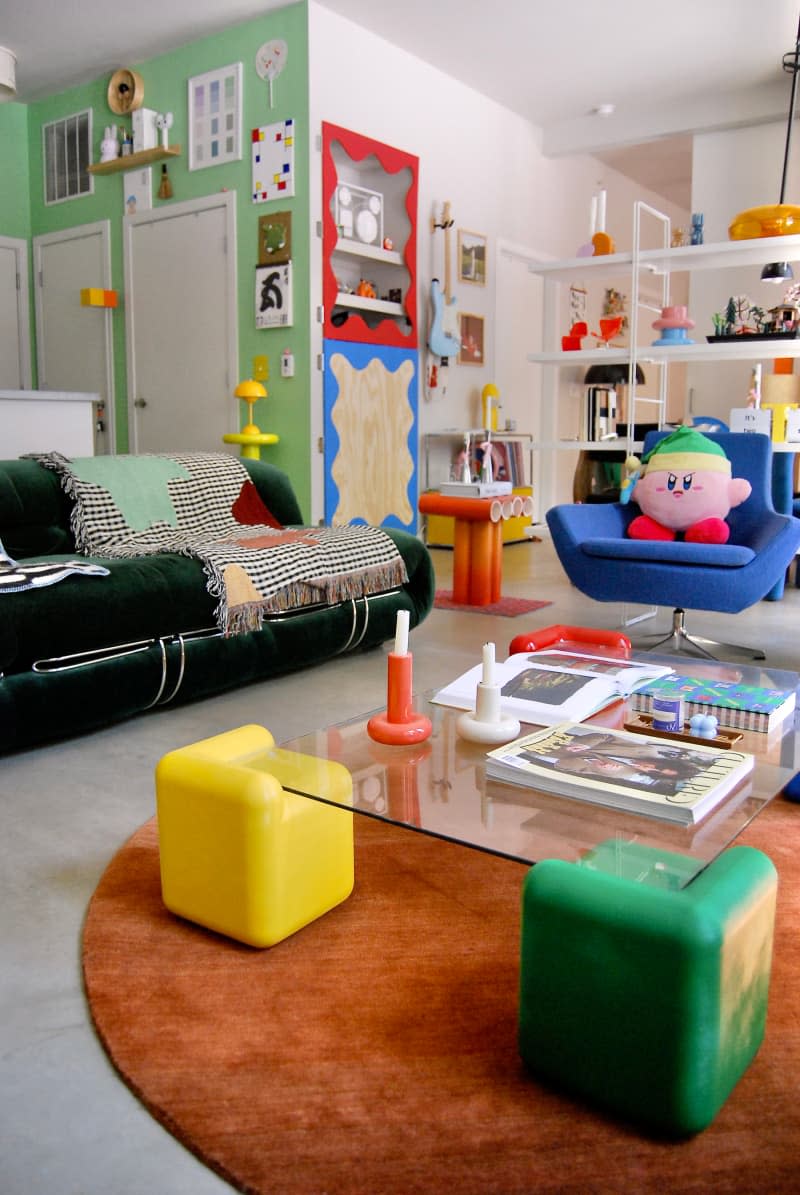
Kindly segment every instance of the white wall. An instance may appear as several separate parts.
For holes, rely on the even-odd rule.
[[[486,316],[485,367],[450,365],[446,395],[420,399],[420,432],[473,425],[480,419],[480,391],[489,380],[501,387],[501,421],[513,417],[520,428],[535,430],[537,384],[535,370],[523,364],[526,353],[541,346],[541,328],[515,321],[516,345],[503,338],[503,356],[512,355],[515,363],[497,359],[495,319],[498,243],[511,243],[539,257],[567,257],[588,239],[590,198],[600,183],[607,189],[608,228],[621,250],[631,246],[632,201],[641,197],[664,211],[665,203],[587,155],[571,159],[547,159],[541,154],[539,130],[511,112],[427,64],[313,2],[309,3],[311,138],[326,120],[417,155],[420,160],[419,217],[420,340],[427,336],[430,278],[442,275],[443,233],[430,234],[430,218],[449,199],[456,226],[487,235],[490,243],[487,286],[454,287],[460,308]],[[311,165],[312,233],[321,215],[321,155],[314,151]],[[558,497],[570,498],[574,454],[565,454]],[[317,374],[318,393],[311,396],[315,438],[321,433],[321,378]],[[321,253],[312,254],[312,296],[321,294]],[[685,223],[688,214],[673,208],[668,212],[676,222]],[[320,477],[315,484],[315,503],[321,507],[321,465],[318,461]],[[319,324],[314,322],[317,352],[322,344]],[[426,352],[421,352],[421,378],[426,377]],[[526,375],[530,377],[530,393],[524,393]],[[489,70],[503,69],[500,63],[486,65]],[[501,305],[507,308],[510,297],[503,295]]]

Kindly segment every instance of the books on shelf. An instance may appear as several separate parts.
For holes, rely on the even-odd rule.
[[[677,741],[573,723],[565,723],[528,734],[487,754],[486,777],[611,808],[649,816],[688,826],[700,821],[743,782],[754,768],[754,757],[749,753],[683,743]]]
[[[647,684],[635,694],[630,705],[635,712],[650,712],[652,697],[683,698],[686,719],[697,713],[712,714],[717,717],[720,725],[724,727],[768,733],[785,718],[794,712],[796,703],[796,690],[792,688],[771,688],[741,683],[737,681],[720,681],[673,673]]]
[[[669,667],[562,650],[515,653],[494,667],[494,682],[500,686],[502,712],[527,723],[546,726],[565,721],[581,721],[609,705],[626,697],[640,686],[671,671]],[[478,682],[483,678],[482,665],[476,665],[436,693],[433,699],[435,703],[468,710],[474,709]]]

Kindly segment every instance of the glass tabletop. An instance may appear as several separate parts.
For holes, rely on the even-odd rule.
[[[556,857],[661,887],[681,888],[730,844],[796,772],[794,717],[790,716],[770,733],[745,732],[735,748],[754,754],[757,763],[751,775],[699,823],[688,828],[653,817],[634,814],[486,778],[486,747],[463,740],[456,731],[459,710],[432,703],[435,691],[415,695],[413,709],[428,716],[434,729],[427,741],[403,748],[374,742],[366,728],[372,712],[305,734],[280,745],[271,756],[296,753],[342,764],[352,776],[352,809],[357,813],[525,863]],[[764,666],[724,665],[692,660],[692,674],[703,668],[750,683],[798,682],[796,674],[771,670],[766,678]],[[296,783],[283,782],[288,789],[325,802],[327,781],[323,768],[300,771]],[[626,703],[620,701],[589,720],[594,725],[623,728],[632,716]],[[687,661],[657,657],[687,671]],[[270,769],[270,757],[264,756],[263,768]]]

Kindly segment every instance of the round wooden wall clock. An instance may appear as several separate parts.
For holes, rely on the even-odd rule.
[[[141,76],[135,71],[129,68],[121,68],[112,75],[108,86],[107,97],[108,106],[116,115],[125,115],[140,108],[144,101],[144,85]]]

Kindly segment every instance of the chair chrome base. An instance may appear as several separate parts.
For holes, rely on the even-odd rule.
[[[743,645],[731,644],[700,637],[693,637],[688,634],[685,625],[685,612],[683,608],[675,608],[673,612],[672,627],[667,636],[650,635],[631,644],[635,649],[649,651],[661,648],[668,652],[683,653],[713,660],[724,659],[728,652],[742,653],[754,660],[765,660],[765,654],[762,650]],[[705,648],[704,643],[722,652],[721,656],[715,654]]]

